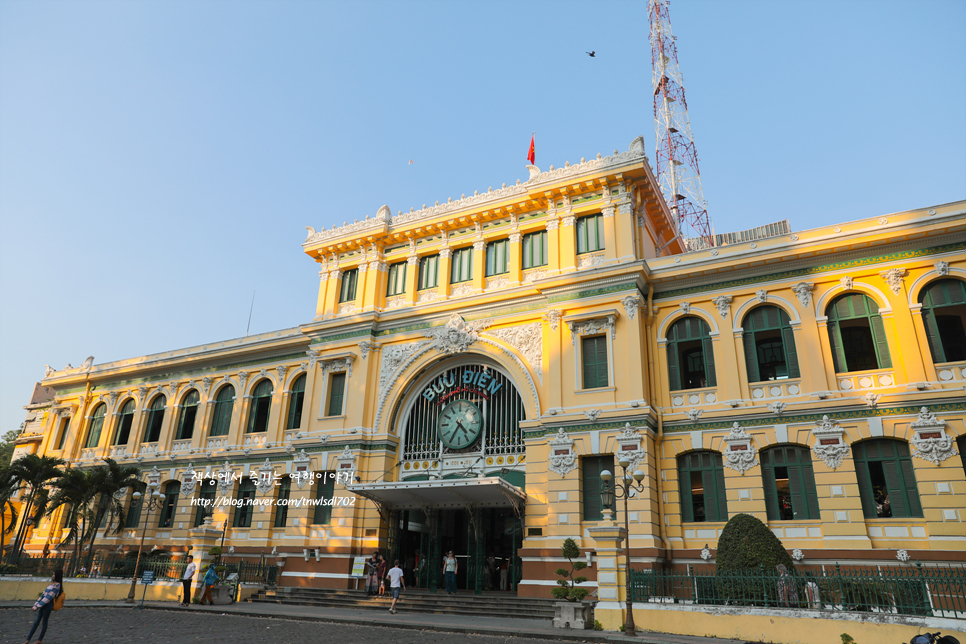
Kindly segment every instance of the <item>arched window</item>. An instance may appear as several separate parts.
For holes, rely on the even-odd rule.
[[[768,520],[805,520],[820,519],[818,502],[811,461],[811,451],[807,448],[794,445],[781,445],[760,451],[765,502]]]
[[[144,442],[157,442],[160,438],[164,415],[166,402],[166,398],[162,395],[158,395],[151,403],[149,409],[149,413],[144,436]]]
[[[779,307],[767,305],[755,308],[746,315],[742,323],[743,329],[743,341],[748,377],[750,383],[790,378],[796,378],[800,376],[794,337],[788,314]]]
[[[181,481],[171,481],[165,485],[164,492],[164,498],[158,525],[163,528],[171,528],[174,521],[177,509],[177,501],[181,486]]]
[[[287,476],[282,479],[278,487],[277,500],[275,506],[275,512],[274,527],[279,528],[286,528],[288,512],[288,502],[291,492],[291,478]]]
[[[920,293],[919,301],[922,305],[922,316],[934,363],[966,361],[966,282],[954,279],[943,279],[930,284]]]
[[[691,389],[716,386],[714,359],[709,326],[700,318],[689,316],[681,319],[674,323],[669,330],[667,340],[669,381],[671,390]]]
[[[679,482],[683,522],[727,522],[728,515],[722,457],[720,453],[711,451],[697,451],[684,454],[678,457]]]
[[[306,380],[306,375],[302,373],[292,384],[289,404],[288,417],[286,429],[295,429],[301,427],[302,414]]]
[[[85,448],[97,447],[103,426],[106,413],[106,405],[103,402],[96,407],[91,415],[91,419]]]
[[[923,514],[907,442],[885,438],[864,441],[854,444],[852,448],[856,469],[856,475],[865,518],[912,517],[922,517]]]
[[[200,483],[200,490],[198,506],[195,513],[194,528],[203,524],[206,514],[213,510],[213,504],[216,497],[217,485],[216,479],[210,478],[205,478]]]
[[[253,390],[252,398],[249,415],[249,420],[247,433],[252,433],[263,432],[267,430],[268,421],[271,403],[272,391],[272,385],[271,381],[267,379],[263,379]]]
[[[228,434],[231,420],[235,391],[233,385],[226,385],[218,391],[215,401],[215,407],[212,416],[212,420],[210,436],[222,436]]]
[[[252,517],[254,508],[252,504],[255,496],[255,484],[250,478],[241,480],[238,490],[237,504],[234,510],[234,514],[233,523],[234,527],[250,527],[252,522]]]
[[[120,410],[114,437],[113,445],[126,445],[129,441],[135,410],[135,404],[133,399],[128,399],[122,406]]]
[[[176,440],[187,439],[192,438],[199,402],[199,395],[197,390],[193,390],[183,398],[176,437]]]
[[[827,325],[836,373],[892,368],[892,364],[882,320],[875,302],[864,294],[853,293],[838,297],[830,303],[826,311],[828,318]]]

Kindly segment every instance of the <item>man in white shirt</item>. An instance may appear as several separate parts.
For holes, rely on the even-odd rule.
[[[388,573],[391,583],[390,587],[392,595],[392,601],[390,609],[390,613],[394,614],[397,612],[395,608],[401,588],[405,588],[404,573],[400,566],[398,559],[394,561],[394,566]]]
[[[196,565],[193,561],[193,558],[190,554],[187,558],[187,564],[182,577],[183,591],[183,599],[181,606],[187,607],[190,605],[191,597],[191,588],[192,580],[196,570]]]

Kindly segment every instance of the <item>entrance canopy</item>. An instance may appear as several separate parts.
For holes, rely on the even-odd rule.
[[[526,494],[519,488],[498,477],[450,479],[423,481],[393,482],[359,484],[348,486],[349,490],[390,510],[487,508],[512,507],[521,512],[525,504]]]

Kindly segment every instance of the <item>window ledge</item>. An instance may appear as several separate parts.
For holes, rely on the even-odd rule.
[[[601,393],[612,392],[616,391],[616,387],[602,387],[600,388],[595,388],[578,390],[574,391],[574,394],[578,395],[596,393]]]
[[[348,417],[347,416],[343,414],[344,415],[332,416],[327,416],[319,417],[318,420],[334,420],[345,419]]]

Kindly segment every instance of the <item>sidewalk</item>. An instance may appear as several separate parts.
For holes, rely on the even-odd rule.
[[[510,633],[515,636],[558,641],[581,642],[635,642],[639,644],[744,644],[744,640],[737,640],[639,632],[636,638],[622,634],[588,630],[578,631],[552,628],[548,621],[523,619],[505,619],[489,617],[470,617],[463,615],[447,615],[407,612],[404,605],[400,604],[398,613],[394,615],[372,610],[340,609],[285,605],[259,604],[243,602],[220,606],[204,606],[192,605],[189,609],[170,602],[145,602],[145,608],[185,612],[200,612],[258,617],[389,627],[394,628],[505,636]],[[70,602],[71,607],[133,607],[125,602]],[[30,602],[9,602],[0,602],[0,609],[29,607]]]

